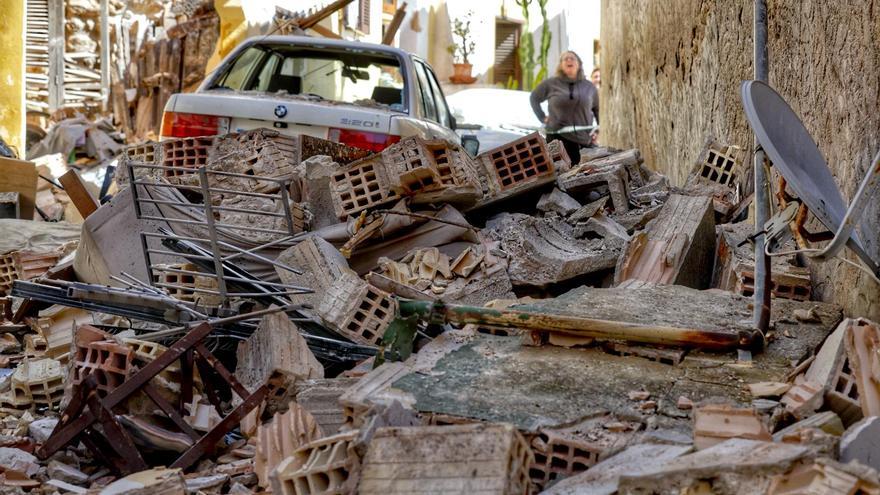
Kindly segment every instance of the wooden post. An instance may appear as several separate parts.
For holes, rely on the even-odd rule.
[[[81,179],[75,170],[71,169],[60,177],[59,180],[64,187],[65,191],[80,214],[84,219],[98,209],[99,205],[88,190],[85,187]]]

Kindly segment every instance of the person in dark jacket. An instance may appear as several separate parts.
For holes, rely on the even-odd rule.
[[[547,141],[560,140],[575,165],[580,162],[580,148],[593,146],[591,132],[587,127],[592,126],[594,117],[598,124],[599,98],[597,89],[585,76],[581,59],[574,51],[562,52],[556,75],[541,82],[531,93],[530,102],[535,115],[545,124],[547,131]],[[545,115],[540,105],[543,101],[548,101],[549,115]],[[554,131],[567,131],[562,134]]]

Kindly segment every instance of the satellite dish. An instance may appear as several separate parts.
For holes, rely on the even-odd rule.
[[[741,94],[746,115],[758,141],[773,164],[800,199],[824,226],[836,234],[835,238],[820,254],[811,256],[827,259],[834,254],[846,243],[877,277],[879,265],[867,254],[856,231],[853,227],[857,220],[854,216],[860,215],[872,193],[877,189],[880,172],[880,153],[875,159],[852,204],[849,208],[837,187],[833,176],[813,139],[801,121],[785,100],[768,85],[761,81],[745,81],[741,87]]]

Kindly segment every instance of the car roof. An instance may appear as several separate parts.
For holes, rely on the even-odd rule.
[[[272,35],[270,36],[258,36],[249,38],[242,43],[242,46],[249,46],[255,44],[274,44],[272,43],[306,46],[364,50],[384,53],[398,57],[406,58],[412,56],[412,54],[404,50],[386,45],[348,40],[339,40],[335,39],[306,36],[282,35]]]

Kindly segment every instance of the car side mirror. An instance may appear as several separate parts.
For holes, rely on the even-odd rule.
[[[469,155],[476,157],[479,152],[479,148],[480,144],[477,136],[473,135],[465,135],[461,137],[462,145]]]

